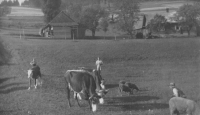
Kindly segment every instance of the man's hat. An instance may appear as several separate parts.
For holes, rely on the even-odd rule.
[[[34,58],[33,59],[30,63],[30,65],[32,65],[36,64],[36,62]]]
[[[175,83],[171,82],[170,85],[171,87],[175,87]]]

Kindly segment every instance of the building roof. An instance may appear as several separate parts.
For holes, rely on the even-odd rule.
[[[63,11],[61,11],[56,17],[51,20],[48,24],[54,26],[78,26],[78,23],[76,22],[72,19]]]

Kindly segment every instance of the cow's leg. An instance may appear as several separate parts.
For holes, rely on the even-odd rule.
[[[88,101],[90,109],[91,111],[92,109],[92,108],[91,104],[90,99]]]
[[[122,97],[122,90],[120,86],[119,89],[119,93]]]
[[[37,89],[37,80],[38,79],[34,78],[35,83],[34,87],[35,85],[35,89]]]
[[[77,98],[78,93],[75,93],[75,100],[76,100],[79,107],[81,107],[78,100],[78,96]]]
[[[70,84],[66,83],[67,96],[67,98],[69,107],[71,107],[70,98],[70,92],[69,85]]]
[[[29,78],[29,86],[28,90],[30,90],[31,86],[31,78]]]

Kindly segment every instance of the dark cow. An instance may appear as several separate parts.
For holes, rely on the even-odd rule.
[[[66,81],[67,93],[68,99],[68,103],[69,107],[71,107],[70,98],[70,91],[73,91],[75,95],[74,96],[80,108],[80,106],[77,97],[80,99],[82,98],[80,97],[84,97],[83,99],[88,101],[90,108],[94,113],[97,109],[97,105],[98,103],[102,104],[104,103],[104,99],[103,98],[108,91],[109,90],[101,90],[97,91],[96,88],[96,84],[92,74],[86,71],[82,70],[69,70],[65,73],[64,77]]]
[[[130,88],[124,84],[127,82],[123,81],[120,81],[119,84],[119,90],[121,94],[122,97],[122,92],[128,93],[130,96],[132,93],[132,92],[131,88]]]
[[[97,90],[99,90],[103,89],[104,91],[105,87],[105,81],[99,73],[98,70],[94,69],[87,68],[83,67],[79,67],[80,70],[84,70],[91,73],[93,76],[96,84]]]
[[[139,89],[135,84],[128,82],[126,82],[125,85],[129,87],[132,91],[134,90],[139,91]]]

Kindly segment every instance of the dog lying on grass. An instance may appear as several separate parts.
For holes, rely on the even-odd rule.
[[[121,94],[122,97],[122,92],[129,93],[127,94],[131,95],[133,94],[133,90],[139,91],[139,89],[135,84],[128,82],[124,81],[120,80],[122,81],[119,81],[119,91]]]

